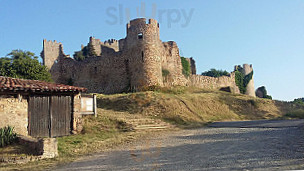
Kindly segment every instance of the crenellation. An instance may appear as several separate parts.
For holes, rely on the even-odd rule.
[[[104,46],[114,49],[116,52],[119,51],[119,41],[118,41],[114,39],[110,39],[106,41],[104,41]]]

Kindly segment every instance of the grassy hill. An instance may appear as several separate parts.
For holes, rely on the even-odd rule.
[[[235,94],[219,91],[204,90],[195,88],[176,87],[174,88],[166,88],[155,91],[150,91],[126,94],[106,95],[98,95],[98,107],[104,109],[115,111],[126,112],[132,114],[140,114],[148,117],[162,119],[162,120],[176,125],[182,127],[194,127],[206,124],[207,123],[217,121],[251,120],[262,119],[275,119],[283,117],[287,113],[295,110],[296,109],[303,109],[302,106],[290,103],[258,98],[254,98],[249,96],[239,94]]]

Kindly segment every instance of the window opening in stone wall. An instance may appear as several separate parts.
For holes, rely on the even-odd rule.
[[[143,33],[139,33],[138,35],[138,39],[143,39]]]
[[[94,70],[96,74],[97,72],[97,67],[94,67]]]
[[[144,52],[142,50],[142,60],[144,63]]]

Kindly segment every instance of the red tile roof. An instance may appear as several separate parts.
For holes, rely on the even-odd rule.
[[[13,78],[0,76],[0,91],[8,90],[13,91],[31,91],[50,92],[71,92],[76,91],[83,92],[87,90],[86,88],[72,86],[60,84],[46,82],[42,81],[34,80],[29,80]]]

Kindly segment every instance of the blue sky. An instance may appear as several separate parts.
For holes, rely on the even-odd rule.
[[[79,50],[81,45],[87,43],[90,36],[94,36],[103,40],[124,38],[126,34],[126,24],[128,18],[146,17],[161,20],[160,27],[160,36],[163,41],[173,40],[177,42],[181,55],[188,57],[194,57],[196,61],[198,74],[211,68],[221,69],[232,71],[235,65],[246,63],[253,64],[255,84],[256,88],[263,85],[267,88],[268,92],[274,99],[289,100],[299,97],[304,97],[304,71],[303,67],[304,61],[304,0],[202,0],[184,1],[178,0],[140,1],[134,0],[130,1],[72,0],[54,0],[50,1],[28,0],[0,0],[0,56],[4,56],[12,50],[17,49],[32,51],[37,55],[42,51],[42,39],[55,40],[63,43],[65,53],[73,55],[74,51]],[[136,14],[139,9],[139,15]]]

